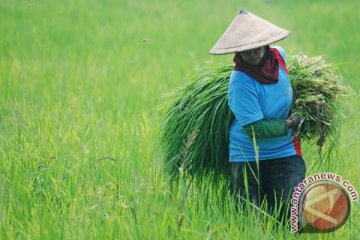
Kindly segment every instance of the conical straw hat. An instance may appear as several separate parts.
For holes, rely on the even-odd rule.
[[[257,48],[263,46],[279,41],[285,38],[290,35],[290,31],[281,28],[245,10],[241,10],[239,14],[235,17],[221,37],[210,51],[210,53],[215,55],[222,54],[226,54],[245,51],[251,49]]]

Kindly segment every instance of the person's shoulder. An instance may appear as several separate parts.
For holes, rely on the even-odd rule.
[[[233,85],[246,85],[251,84],[252,81],[250,77],[245,73],[241,71],[233,70],[230,77],[230,84]]]
[[[286,53],[284,49],[280,46],[273,46],[271,47],[277,49],[283,58],[284,59],[286,59]]]
[[[255,81],[245,73],[241,71],[238,71],[234,70],[231,75],[229,87],[230,92],[234,92],[234,90],[237,94],[245,92],[251,92],[255,91],[256,87],[256,81]]]

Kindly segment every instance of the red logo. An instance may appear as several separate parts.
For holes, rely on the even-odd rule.
[[[349,197],[342,187],[335,183],[330,181],[320,182],[316,183],[305,191],[301,199],[300,212],[302,215],[300,218],[300,223],[302,232],[329,232],[334,231],[342,226],[346,221],[350,213],[351,206]]]

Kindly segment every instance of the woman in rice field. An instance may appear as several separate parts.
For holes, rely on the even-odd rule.
[[[300,122],[300,118],[296,115],[289,115],[293,97],[292,89],[287,70],[284,50],[280,47],[269,47],[270,44],[286,38],[290,32],[246,11],[241,10],[215,45],[211,50],[210,54],[226,54],[235,53],[234,59],[235,65],[230,78],[228,105],[235,116],[229,131],[230,141],[229,157],[232,175],[230,181],[231,193],[236,197],[237,203],[241,205],[246,202],[246,199],[259,206],[265,201],[271,213],[280,209],[280,219],[285,220],[288,216],[289,203],[294,189],[305,177],[306,166],[302,157],[299,139],[294,134],[294,130]]]

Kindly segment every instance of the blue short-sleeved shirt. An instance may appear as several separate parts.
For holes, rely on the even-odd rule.
[[[289,111],[292,103],[293,95],[291,84],[288,76],[285,70],[280,65],[279,70],[279,78],[277,84],[261,84],[243,72],[234,70],[231,75],[230,79],[228,104],[235,117],[231,125],[229,135],[230,144],[229,153],[230,162],[235,162],[256,161],[256,152],[253,148],[257,149],[259,160],[279,158],[296,155],[297,151],[295,142],[297,141],[289,128],[287,136],[285,136],[263,139],[256,139],[256,145],[243,128],[246,125],[262,119],[284,119],[288,118]],[[285,59],[285,51],[280,47],[276,47],[284,59]]]

